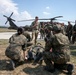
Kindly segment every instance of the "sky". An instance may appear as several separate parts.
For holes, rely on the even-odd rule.
[[[0,0],[0,26],[5,26],[9,26],[9,23],[8,23],[5,25],[5,23],[7,19],[4,17],[2,16],[5,15],[9,17],[12,12],[14,12],[14,14],[10,17],[16,20],[16,22],[14,22],[17,26],[21,26],[30,25],[32,21],[17,22],[21,20],[26,20],[31,19],[36,17],[34,16],[38,16],[40,18],[50,18],[58,16],[64,16],[61,18],[57,18],[61,20],[73,21],[73,23],[76,19],[76,8],[75,10],[76,4],[76,0]],[[67,22],[61,21],[59,22],[65,22],[63,23],[67,24]],[[57,21],[59,21],[58,19]]]

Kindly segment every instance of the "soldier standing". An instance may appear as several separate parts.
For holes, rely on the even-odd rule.
[[[65,36],[66,34],[64,23],[61,23],[61,31]]]
[[[76,40],[76,22],[75,20],[75,25],[73,27],[73,31],[72,42],[74,44]]]
[[[45,33],[44,26],[45,26],[44,22],[41,22],[40,34],[40,39],[43,39],[45,37]]]
[[[68,24],[66,31],[69,41],[71,42],[72,30],[72,26],[69,21]]]
[[[25,50],[26,51],[27,40],[26,37],[21,33],[23,33],[23,29],[22,28],[18,28],[17,33],[12,35],[9,40],[10,45],[8,46],[5,52],[6,56],[10,58],[11,60],[11,62],[12,66],[11,64],[12,68],[10,69],[13,69],[18,65],[22,63],[25,59],[26,54]],[[23,56],[21,53],[23,49]]]
[[[55,70],[55,68],[65,70],[69,71],[68,72],[68,74],[72,74],[73,65],[69,64],[65,64],[70,61],[70,52],[69,48],[68,44],[69,46],[69,41],[67,37],[68,36],[63,35],[61,32],[61,28],[56,25],[56,26],[53,27],[53,34],[55,35],[47,40],[46,41],[45,46],[45,50],[43,54],[43,58],[45,63],[46,63],[46,66],[43,68],[46,70],[53,73]]]
[[[35,20],[36,21],[33,21],[31,25],[33,29],[32,34],[32,39],[34,39],[34,43],[36,44],[39,31],[40,25],[40,23],[38,21],[38,17],[36,15]]]

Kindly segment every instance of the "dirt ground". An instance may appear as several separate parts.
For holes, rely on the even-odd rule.
[[[16,30],[5,28],[0,28],[0,32],[15,32]]]
[[[8,44],[8,40],[0,40],[0,75],[66,75],[66,72],[65,71],[63,72],[57,70],[53,73],[48,72],[44,70],[43,69],[44,64],[45,65],[44,61],[42,65],[36,64],[38,65],[32,65],[32,62],[26,62],[25,64],[21,65],[14,70],[12,71],[9,69],[11,66],[9,62],[11,60],[5,56],[5,51],[9,43]],[[75,46],[71,45],[73,46],[70,46],[71,52],[71,62],[74,66],[74,71],[72,75],[76,75],[76,71],[75,73],[76,69],[76,44]],[[42,43],[44,42],[42,42],[40,41]],[[39,42],[39,41],[38,41],[38,42]]]

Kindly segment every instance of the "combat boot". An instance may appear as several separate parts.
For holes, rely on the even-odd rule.
[[[13,60],[14,65],[14,69],[15,68],[19,66],[24,64],[26,62],[24,61]]]
[[[68,64],[67,69],[68,73],[67,71],[67,75],[72,75],[72,74],[74,67],[72,64]]]
[[[50,66],[44,66],[44,70],[48,71],[49,72],[54,73],[55,72],[55,68],[51,68]]]
[[[10,70],[14,70],[15,68],[15,64],[13,60],[10,60],[10,67],[11,65]]]
[[[72,75],[73,68],[74,68],[72,64],[54,64],[55,68],[57,68],[59,70],[67,70],[67,72],[68,70],[67,75]]]

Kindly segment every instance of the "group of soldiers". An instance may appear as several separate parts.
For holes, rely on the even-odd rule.
[[[11,36],[9,40],[9,44],[10,43],[8,47],[7,47],[5,52],[6,56],[10,58],[12,60],[11,62],[13,65],[13,69],[15,65],[15,68],[17,64],[18,65],[24,62],[22,61],[25,61],[25,58],[27,54],[27,47],[31,46],[32,44],[36,44],[37,42],[37,40],[39,32],[41,33],[42,37],[44,36],[45,46],[44,50],[39,57],[39,59],[43,57],[43,59],[46,64],[46,66],[44,66],[44,69],[52,73],[55,72],[55,69],[63,70],[67,70],[67,74],[70,75],[72,75],[73,66],[72,64],[68,64],[68,63],[70,60],[70,52],[69,43],[71,40],[71,32],[73,32],[72,40],[74,41],[72,41],[74,44],[75,40],[76,36],[75,37],[76,33],[76,26],[75,24],[73,28],[70,23],[69,21],[68,24],[68,25],[66,29],[65,30],[64,24],[54,23],[50,22],[52,23],[47,23],[47,24],[44,28],[44,23],[42,23],[42,28],[39,27],[41,26],[39,22],[38,22],[38,18],[36,15],[35,19],[36,20],[32,22],[31,25],[31,26],[33,29],[32,33],[32,37],[31,38],[30,34],[28,34],[27,35],[28,29],[27,32],[23,32],[25,31],[21,28],[18,28],[17,33]],[[23,53],[21,56],[21,52],[23,49]],[[71,29],[72,27],[72,31]],[[45,28],[45,32],[44,30]],[[44,33],[45,35],[43,35]],[[32,41],[34,42],[31,42]]]
[[[75,25],[74,26],[69,22],[68,21],[68,25],[66,30],[68,38],[70,42],[70,43],[74,44],[76,40],[76,22],[75,20]]]
[[[71,21],[68,21],[68,25],[63,24],[65,23],[52,22],[45,22],[47,23],[43,22],[42,21],[40,31],[41,37],[39,38],[41,38],[45,37],[47,33],[47,29],[49,29],[47,27],[51,26],[51,28],[56,25],[60,25],[61,27],[61,32],[68,37],[70,43],[74,44],[76,40],[76,22],[75,20],[75,25],[73,25],[69,22]]]

